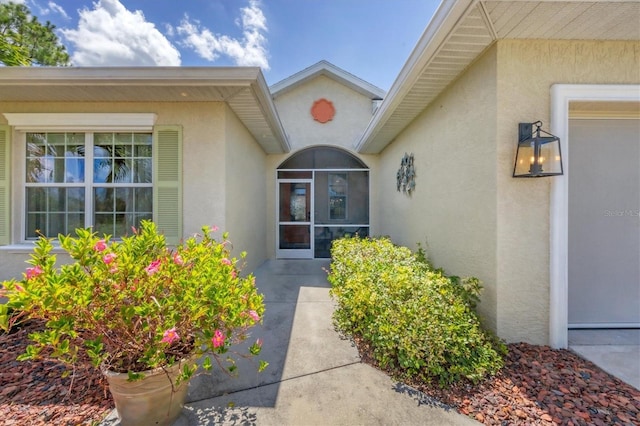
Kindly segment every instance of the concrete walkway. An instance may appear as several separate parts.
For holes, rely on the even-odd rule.
[[[569,331],[569,348],[582,357],[590,361],[610,374],[640,390],[640,329],[578,329]]]
[[[186,406],[174,426],[201,425],[467,425],[479,424],[445,407],[414,390],[396,383],[384,374],[360,362],[357,350],[349,341],[341,339],[332,326],[331,317],[334,305],[328,294],[329,288],[323,268],[328,268],[328,261],[313,260],[267,261],[255,273],[259,291],[265,295],[266,309],[263,326],[252,332],[252,338],[261,337],[264,341],[261,358],[269,362],[269,367],[261,374],[255,374],[256,366],[239,363],[239,378],[230,378],[219,372],[213,375],[201,375],[191,380]]]

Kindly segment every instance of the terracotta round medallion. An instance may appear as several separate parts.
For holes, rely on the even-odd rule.
[[[335,112],[335,108],[332,103],[332,102],[324,98],[315,101],[311,109],[311,114],[314,119],[319,122],[323,124],[333,119]]]

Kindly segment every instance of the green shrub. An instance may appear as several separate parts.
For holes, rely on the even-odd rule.
[[[499,370],[503,365],[501,356],[506,350],[505,346],[483,329],[473,309],[481,288],[479,280],[445,276],[441,270],[436,270],[427,262],[423,252],[415,256],[408,248],[395,246],[388,238],[371,239],[347,238],[333,242],[331,271],[329,275],[332,296],[338,303],[334,316],[334,322],[339,331],[349,336],[359,336],[371,345],[375,358],[382,368],[392,367],[407,376],[429,381],[436,380],[443,385],[465,378],[476,381]]]

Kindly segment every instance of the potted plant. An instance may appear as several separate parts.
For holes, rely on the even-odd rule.
[[[236,371],[234,354],[251,357],[259,354],[262,342],[258,340],[245,346],[245,352],[231,351],[232,347],[248,339],[248,330],[261,321],[264,310],[263,296],[257,292],[253,275],[241,276],[238,260],[230,256],[231,247],[226,232],[219,243],[212,235],[217,229],[204,226],[202,235],[190,237],[172,250],[152,221],[143,221],[139,229],[117,241],[111,241],[108,236],[101,237],[89,229],[77,229],[75,237],[59,235],[59,244],[71,257],[73,263],[56,266],[53,240],[42,237],[37,241],[23,279],[4,282],[2,292],[8,301],[0,307],[0,325],[5,331],[25,320],[43,320],[44,330],[30,334],[33,343],[17,359],[26,360],[38,358],[47,347],[46,356],[71,364],[88,363],[105,372],[122,424],[147,423],[171,423],[179,414],[187,389],[186,382],[200,367],[209,371],[215,363],[230,372]],[[155,382],[160,382],[160,390],[154,392],[171,400],[154,405],[136,400],[136,395],[148,395]],[[262,371],[268,364],[261,360],[257,370]]]

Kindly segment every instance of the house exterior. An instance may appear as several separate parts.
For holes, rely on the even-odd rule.
[[[266,259],[327,257],[331,240],[344,235],[389,235],[396,243],[413,247],[424,243],[435,264],[454,274],[479,276],[485,288],[479,310],[486,324],[506,340],[566,347],[569,327],[640,327],[640,25],[640,1],[594,1],[444,0],[387,94],[332,64],[322,61],[269,88],[258,68],[0,68],[0,280],[20,275],[37,232],[69,232],[77,222],[116,235],[141,218],[152,218],[174,243],[208,223],[229,231],[237,250],[248,250],[248,268],[254,268]],[[539,122],[561,140],[563,176],[529,179],[512,178],[520,123]],[[403,162],[412,153],[415,188],[410,192],[398,191]]]

